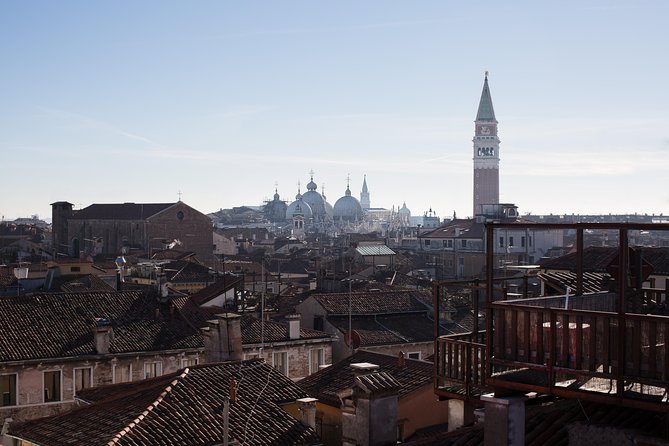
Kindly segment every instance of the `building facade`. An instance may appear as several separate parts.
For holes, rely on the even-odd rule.
[[[57,202],[52,204],[53,227],[53,246],[57,254],[73,256],[78,257],[81,251],[89,255],[100,254],[110,256],[114,256],[136,252],[144,252],[150,257],[153,251],[160,250],[173,243],[178,245],[181,251],[193,251],[200,260],[207,261],[213,259],[213,225],[209,217],[180,201],[175,203],[151,203],[93,204],[81,210],[74,210],[72,204],[67,202]]]

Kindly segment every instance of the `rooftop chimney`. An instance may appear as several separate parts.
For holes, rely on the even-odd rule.
[[[355,377],[351,388],[337,393],[342,401],[342,446],[383,446],[397,443],[397,412],[398,394],[401,384],[388,373],[378,371],[379,366],[369,363],[355,363],[350,365],[353,369]]]
[[[403,368],[407,367],[406,366],[406,362],[405,355],[403,351],[400,351],[398,355],[398,367]]]
[[[217,319],[213,320],[207,321],[208,326],[203,329],[205,349],[205,362],[209,363],[242,359],[241,315],[233,313],[216,314]]]
[[[232,377],[229,383],[229,398],[231,403],[232,403],[236,402],[237,396],[236,398],[237,385],[237,381],[233,378]]]
[[[111,323],[108,319],[102,318],[96,318],[93,330],[95,349],[97,354],[108,354],[110,351],[110,345],[113,339],[113,331]]]
[[[316,398],[306,397],[304,398],[296,399],[299,404],[299,410],[301,414],[301,423],[306,426],[311,428],[316,429],[316,402],[318,401]]]
[[[286,320],[288,321],[288,329],[289,339],[293,340],[300,338],[300,325],[301,315],[296,313],[292,314],[286,316]]]

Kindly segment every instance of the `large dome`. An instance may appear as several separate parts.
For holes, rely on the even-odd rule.
[[[400,208],[398,212],[401,214],[406,215],[411,215],[411,211],[406,207],[406,203],[404,201],[402,208]]]
[[[335,203],[333,210],[334,221],[348,221],[350,222],[362,220],[363,214],[363,210],[361,204],[355,197],[351,196],[350,187],[349,189],[348,185],[344,196],[338,199]]]

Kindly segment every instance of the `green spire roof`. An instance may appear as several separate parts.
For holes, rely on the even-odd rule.
[[[491,97],[489,88],[488,83],[488,74],[486,71],[483,89],[479,105],[477,114],[476,121],[496,121]]]

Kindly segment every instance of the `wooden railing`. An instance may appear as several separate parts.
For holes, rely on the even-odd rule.
[[[653,391],[649,386],[665,390],[669,384],[669,317],[626,313],[622,315],[611,312],[527,306],[516,302],[496,302],[492,304],[493,334],[491,341],[490,376],[495,378],[495,385],[503,384],[506,379],[513,380],[514,372],[525,371],[522,379],[515,382],[514,387],[518,388],[523,382],[530,388],[551,389],[567,376],[582,382],[595,377],[609,382],[609,394],[615,388],[613,394],[622,399],[624,389],[637,388],[641,393]],[[623,358],[621,369],[619,358]]]
[[[485,370],[486,346],[483,340],[483,334],[479,334],[480,343],[473,341],[473,335],[464,335],[442,336],[436,339],[436,377],[435,388],[446,396],[467,399],[480,395],[485,386]]]

